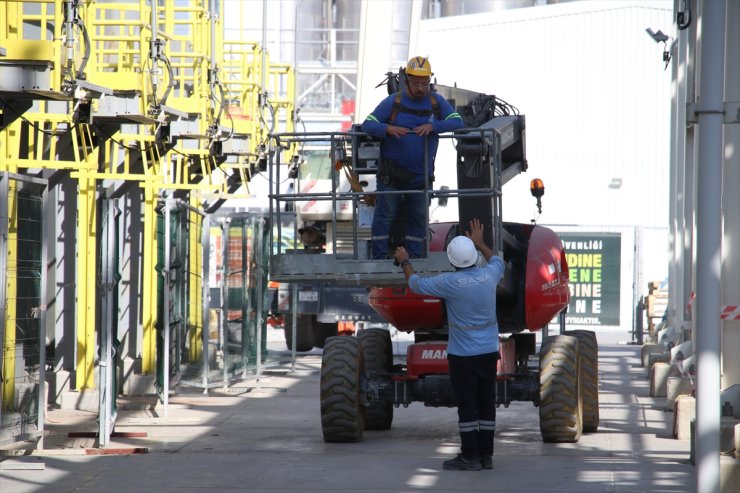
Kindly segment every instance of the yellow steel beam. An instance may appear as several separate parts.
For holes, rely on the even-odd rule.
[[[16,355],[17,278],[18,240],[18,208],[17,193],[13,188],[15,183],[11,181],[8,197],[8,226],[7,249],[6,305],[5,320],[0,321],[5,325],[3,346],[2,363],[2,402],[5,410],[14,407]]]
[[[77,240],[78,244],[77,257],[77,351],[76,386],[77,390],[94,388],[94,370],[96,343],[96,267],[97,253],[96,243],[97,239],[96,181],[94,177],[88,176],[89,172],[87,168],[79,170]],[[92,136],[87,125],[83,125],[80,133],[83,148],[91,151],[84,154],[89,167],[96,166],[100,148],[93,146]]]
[[[10,154],[10,133],[7,128],[5,131],[0,132],[0,170],[13,173],[17,173],[17,166]]]
[[[153,182],[157,183],[162,181],[162,177],[153,175],[133,173],[103,172],[97,172],[85,171],[84,176],[89,179],[106,180],[136,181],[147,182]],[[84,175],[80,172],[73,172],[69,174],[73,178],[80,178]]]
[[[203,350],[203,330],[207,330],[203,326],[202,288],[203,264],[203,253],[201,240],[202,234],[202,216],[192,211],[188,211],[189,221],[189,250],[190,254],[189,265],[189,311],[189,333],[190,350],[189,355],[190,361],[198,361],[202,358]],[[195,197],[190,197],[191,207],[198,207]]]
[[[143,328],[142,351],[142,374],[153,374],[156,370],[156,333],[155,326],[157,310],[157,273],[156,269],[157,259],[157,239],[156,230],[157,218],[155,209],[157,202],[157,197],[154,187],[147,182],[143,184],[144,192],[143,258],[142,264],[142,322]]]
[[[145,198],[144,209],[144,264],[143,287],[144,298],[143,311],[142,370],[143,374],[152,374],[156,372],[156,339],[157,293],[157,285],[158,277],[156,269],[158,248],[156,231],[157,219],[156,208],[158,197],[157,191],[158,185],[146,181],[143,186]],[[159,171],[165,167],[160,165],[160,157],[153,146],[150,153],[144,151],[141,156],[145,171],[149,170],[161,179]]]

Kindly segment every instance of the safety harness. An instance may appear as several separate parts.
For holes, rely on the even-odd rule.
[[[381,159],[378,171],[378,180],[384,183],[400,189],[410,189],[414,174],[400,166],[396,164],[390,159]],[[389,117],[388,123],[392,125],[395,121],[399,112],[407,113],[423,117],[427,117],[434,115],[437,120],[441,120],[441,110],[437,99],[435,93],[429,93],[432,109],[414,109],[401,104],[401,91],[397,91],[395,95],[391,113]],[[430,179],[434,180],[433,174]],[[418,189],[420,187],[413,187]]]
[[[427,109],[413,109],[401,104],[401,91],[396,92],[391,112],[388,123],[394,123],[399,112],[407,113],[423,117],[427,117],[433,114],[437,120],[441,120],[441,111],[435,94],[431,92],[429,94],[432,106],[431,110]]]

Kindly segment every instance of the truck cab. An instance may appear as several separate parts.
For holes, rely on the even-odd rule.
[[[295,215],[294,233],[297,240],[292,252],[310,264],[315,258],[311,255],[333,254],[346,255],[352,250],[347,245],[353,241],[352,234],[354,227],[358,238],[368,240],[370,223],[361,223],[356,227],[352,200],[318,200],[311,197],[317,194],[327,194],[333,191],[349,192],[351,187],[346,176],[333,173],[334,162],[333,157],[339,152],[331,140],[327,141],[304,141],[299,148],[298,157],[289,170],[287,179],[292,180],[292,189],[299,200],[285,202]],[[381,316],[368,305],[368,288],[363,286],[343,286],[331,280],[317,281],[308,277],[294,282],[279,282],[275,309],[276,315],[282,315],[287,349],[303,352],[322,347],[328,337],[339,335],[352,335],[358,326],[385,324]],[[362,181],[364,187],[374,187],[375,176],[365,176]]]

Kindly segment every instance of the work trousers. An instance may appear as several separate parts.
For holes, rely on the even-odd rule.
[[[392,225],[397,216],[401,214],[405,219],[405,230],[404,245],[410,257],[415,258],[421,257],[424,241],[428,227],[426,223],[426,211],[425,194],[418,192],[414,193],[394,194],[376,194],[376,204],[371,228],[372,244],[372,256],[375,260],[393,256],[394,252],[388,252],[388,244]],[[379,182],[376,187],[379,192],[400,190],[392,186]]]
[[[461,452],[467,459],[477,459],[481,457],[493,455],[496,412],[496,372],[499,353],[495,352],[472,356],[448,355],[449,369],[451,382],[458,405],[458,423],[461,439]]]

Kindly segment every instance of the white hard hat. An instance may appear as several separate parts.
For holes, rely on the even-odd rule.
[[[448,244],[447,251],[448,259],[453,266],[460,268],[470,267],[476,263],[478,256],[477,250],[471,239],[465,236],[457,236]]]

